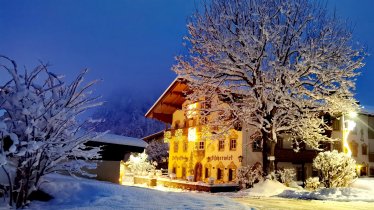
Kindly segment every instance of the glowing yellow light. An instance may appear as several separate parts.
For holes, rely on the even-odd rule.
[[[351,118],[353,118],[357,117],[358,113],[357,115],[357,112],[349,112],[348,116]]]
[[[350,131],[351,131],[355,128],[356,124],[353,120],[345,120],[343,114],[342,118],[343,126],[342,132],[343,138],[343,152],[350,156],[352,155],[352,152],[349,146],[348,142],[348,138]],[[350,112],[349,114],[350,118],[353,118],[357,116],[357,113],[353,112]]]
[[[347,123],[347,130],[350,131],[351,131],[355,128],[356,124],[354,121],[350,120],[348,120]]]
[[[124,185],[125,168],[125,165],[123,161],[120,162],[120,167],[119,180],[119,184]]]
[[[188,129],[188,141],[194,142],[195,140],[196,142],[197,136],[197,131],[196,127],[191,127],[189,128]]]
[[[171,135],[172,137],[171,132],[172,131],[165,131],[164,134],[164,143],[169,143],[171,139]]]
[[[179,141],[183,139],[183,129],[177,129],[175,132],[176,141],[177,140]]]
[[[197,112],[196,114],[197,104],[198,103],[193,103],[195,104],[191,104],[187,106],[187,110],[186,114],[187,118],[194,118],[192,117],[196,116]]]

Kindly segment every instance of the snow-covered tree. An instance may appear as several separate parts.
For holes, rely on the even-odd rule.
[[[154,161],[155,161],[159,164],[162,163],[167,162],[169,154],[169,144],[160,141],[154,140],[148,144],[148,145],[145,150],[145,152],[148,156],[149,160]]]
[[[98,157],[98,149],[85,147],[84,143],[95,136],[89,131],[80,131],[81,125],[76,118],[79,114],[92,107],[100,105],[96,97],[91,97],[90,87],[97,82],[94,81],[82,86],[83,78],[87,71],[83,71],[71,84],[65,84],[61,77],[57,76],[48,70],[48,66],[42,63],[31,71],[25,70],[21,73],[14,61],[4,56],[0,56],[0,67],[3,75],[9,74],[10,80],[0,86],[0,108],[4,113],[0,117],[0,160],[2,169],[8,177],[10,190],[10,205],[16,204],[16,207],[22,207],[27,203],[29,194],[38,189],[44,175],[59,170],[66,170],[72,172],[83,172],[80,167],[95,167],[86,163],[82,160]]]
[[[124,164],[127,166],[131,173],[132,173],[135,175],[148,175],[148,172],[151,172],[155,170],[155,165],[149,160],[148,155],[144,152],[139,154],[134,154],[130,155],[129,160]]]
[[[281,183],[282,183],[289,187],[290,185],[291,187],[292,182],[294,182],[296,175],[295,169],[291,168],[287,168],[279,170],[278,169],[277,173],[279,177]]]
[[[210,123],[223,128],[228,126],[245,128],[249,125],[256,128],[261,132],[263,141],[263,161],[265,170],[274,171],[274,155],[277,139],[286,133],[289,141],[302,141],[318,150],[319,141],[332,140],[323,134],[328,127],[322,117],[326,114],[334,115],[348,112],[357,108],[352,91],[355,87],[355,78],[360,73],[356,70],[363,66],[364,51],[353,42],[351,33],[346,24],[327,12],[326,8],[314,1],[304,0],[241,0],[212,0],[193,16],[188,26],[189,35],[185,38],[190,49],[189,55],[177,57],[178,62],[173,69],[181,77],[187,80],[191,89],[188,99],[192,102],[214,101],[214,95],[219,95],[219,102],[228,106],[217,106],[218,104],[203,107],[203,112],[210,116],[217,116],[216,120],[211,119]]]
[[[332,152],[328,151],[319,153],[313,161],[313,167],[321,172],[321,176],[322,180],[321,181],[326,188],[341,187],[346,187],[351,184],[355,177],[357,176],[356,171],[356,163],[354,159],[344,153],[340,153],[334,149]]]
[[[253,187],[253,186],[255,183],[263,180],[262,168],[261,164],[255,164],[253,165],[243,166],[238,169],[237,176],[237,181],[239,185],[239,187],[243,189]]]
[[[317,190],[319,188],[320,184],[319,177],[308,177],[310,178],[306,179],[305,188],[309,190]]]

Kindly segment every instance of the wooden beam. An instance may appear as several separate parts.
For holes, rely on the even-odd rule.
[[[152,114],[152,118],[159,120],[163,122],[171,124],[172,122],[172,114],[155,113],[154,113]]]
[[[173,109],[177,109],[181,110],[182,109],[182,105],[170,103],[164,102],[160,104],[162,105],[160,106],[164,106],[169,107]]]
[[[174,91],[170,92],[170,95],[174,95],[178,97],[185,97],[185,93],[178,91]]]

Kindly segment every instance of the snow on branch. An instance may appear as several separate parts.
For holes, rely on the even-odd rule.
[[[17,207],[23,206],[26,202],[29,194],[38,187],[38,183],[43,176],[57,170],[73,170],[77,172],[79,167],[84,166],[83,160],[98,157],[98,149],[88,148],[83,144],[96,136],[89,130],[84,131],[80,129],[83,125],[77,120],[77,116],[89,108],[95,107],[101,104],[98,97],[91,97],[89,90],[97,81],[83,84],[83,79],[88,70],[83,70],[71,84],[64,83],[61,77],[49,71],[48,65],[42,63],[31,71],[25,70],[24,74],[19,73],[16,62],[5,56],[0,56],[0,71],[5,71],[9,74],[11,79],[3,85],[0,85],[0,108],[4,113],[0,118],[0,162],[5,170],[11,171],[11,165],[6,163],[11,161],[17,170],[13,178],[13,193],[18,194],[14,199]],[[75,160],[78,165],[67,164],[67,160]]]

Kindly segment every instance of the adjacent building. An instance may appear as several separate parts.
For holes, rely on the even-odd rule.
[[[109,181],[115,183],[122,183],[122,179],[124,176],[124,168],[123,163],[127,161],[132,153],[142,153],[147,145],[147,143],[141,139],[118,135],[112,134],[105,134],[91,141],[88,141],[86,144],[90,146],[101,147],[100,155],[102,159],[94,161],[97,163],[97,168],[93,170],[90,170],[90,172],[96,175],[96,179],[104,181]]]

